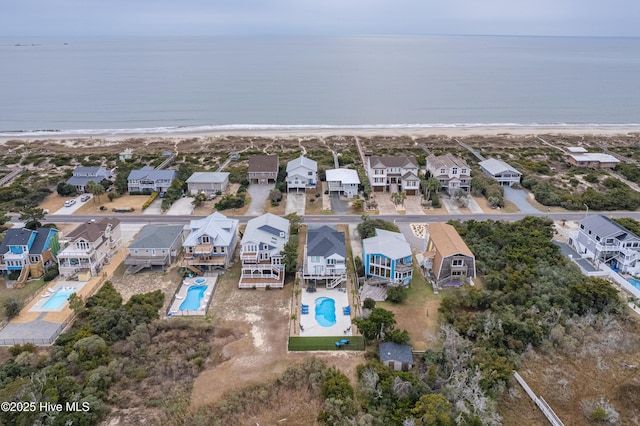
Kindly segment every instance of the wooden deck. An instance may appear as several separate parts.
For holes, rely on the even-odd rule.
[[[373,286],[366,284],[364,284],[360,291],[360,300],[365,300],[366,298],[370,298],[376,301],[382,301],[386,300],[387,295],[386,291],[386,287],[382,286]]]

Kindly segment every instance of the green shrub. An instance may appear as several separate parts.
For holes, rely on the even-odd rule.
[[[59,275],[58,265],[55,265],[50,268],[45,272],[43,276],[43,280],[46,282],[52,281],[53,279]]]
[[[150,206],[153,202],[159,195],[159,193],[157,192],[153,192],[150,196],[148,200],[142,205],[142,210],[144,210]]]
[[[18,315],[22,307],[22,303],[18,299],[14,297],[9,297],[4,303],[4,307],[6,316],[11,319]]]
[[[399,304],[404,302],[407,297],[407,289],[401,286],[396,286],[392,287],[387,287],[387,300],[395,304]]]

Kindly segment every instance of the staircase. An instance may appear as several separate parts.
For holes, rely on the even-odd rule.
[[[389,284],[390,280],[391,279],[386,278],[374,277],[370,277],[372,278],[367,278],[365,282],[369,285],[372,286],[379,286]]]
[[[203,275],[203,272],[199,269],[196,267],[192,265],[185,265],[185,269],[186,268],[198,275]]]
[[[331,289],[332,289],[339,285],[344,279],[344,277],[340,276],[340,277],[335,278],[332,280],[333,281],[327,282],[326,288]]]
[[[125,273],[128,274],[134,274],[145,268],[150,266],[150,264],[139,264],[137,265],[129,265],[126,270]]]
[[[29,265],[24,265],[18,278],[16,281],[14,286],[17,288],[22,288],[26,284],[27,278],[28,280],[30,270]]]

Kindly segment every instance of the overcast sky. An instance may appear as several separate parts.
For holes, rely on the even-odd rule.
[[[0,35],[6,36],[77,35],[188,35],[249,34],[466,34],[511,35],[640,36],[640,0],[224,0],[0,0]]]

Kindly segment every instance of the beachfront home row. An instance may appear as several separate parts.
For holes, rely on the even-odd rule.
[[[176,259],[181,250],[185,237],[185,230],[183,225],[145,225],[128,247],[128,254],[124,262],[127,267],[126,273],[130,274],[135,273],[145,268],[166,270]]]
[[[230,219],[217,211],[205,218],[191,221],[189,227],[190,232],[183,243],[184,253],[184,261],[183,266],[200,275],[214,272],[216,270],[223,270],[229,267],[237,242],[237,230],[239,221],[235,219]]]
[[[104,217],[81,224],[60,240],[60,251],[57,255],[60,275],[67,277],[83,272],[88,273],[92,276],[97,275],[103,267],[107,264],[120,248],[121,240],[120,220],[112,217]]]
[[[401,156],[368,156],[366,165],[368,178],[373,192],[388,192],[395,193],[404,191],[408,195],[416,195],[419,189],[418,164],[415,157]]]
[[[427,242],[427,250],[424,254],[424,263],[422,266],[426,268],[437,287],[458,286],[471,282],[470,280],[476,276],[475,256],[464,242],[453,226],[445,223],[432,223],[427,226],[428,239]]]
[[[380,229],[376,229],[374,237],[364,239],[362,243],[362,255],[365,272],[368,284],[372,285],[377,284],[392,284],[408,285],[412,277],[413,268],[411,247],[402,233],[393,232]]]
[[[286,176],[287,190],[289,191],[293,190],[297,191],[301,190],[304,192],[308,189],[315,189],[317,184],[317,162],[308,158],[303,155],[295,159],[288,162],[286,170],[287,174]]]
[[[583,258],[590,259],[598,266],[600,264],[605,265],[617,271],[635,276],[640,275],[640,237],[611,219],[599,214],[592,214],[580,221],[578,231],[569,239],[569,243]]]
[[[517,170],[505,162],[494,158],[490,158],[479,163],[482,171],[486,174],[499,182],[501,186],[512,186],[520,183],[522,173]]]
[[[170,187],[177,174],[176,170],[157,170],[147,166],[140,169],[131,171],[128,177],[128,192],[140,192],[144,193],[161,192],[167,191]]]
[[[452,196],[459,188],[469,193],[471,178],[471,169],[465,161],[449,153],[440,156],[436,156],[432,154],[427,157],[426,162],[426,168],[433,178],[437,179],[440,183],[443,190],[447,191]]]
[[[4,276],[16,271],[20,272],[18,279],[19,282],[24,282],[29,276],[38,277],[42,276],[46,270],[55,265],[55,256],[58,250],[58,230],[46,227],[42,227],[35,230],[24,228],[11,228],[6,231],[4,238],[0,244],[0,271]]]
[[[334,288],[341,283],[346,281],[346,245],[344,232],[338,231],[336,228],[326,225],[318,227],[309,227],[307,234],[307,242],[304,248],[304,262],[302,276],[306,284],[313,286],[323,283],[328,288]]]
[[[289,220],[283,218],[270,213],[248,220],[241,242],[240,257],[242,264],[241,275],[239,283],[239,288],[283,288],[285,275],[282,252],[289,238],[290,224]]]

